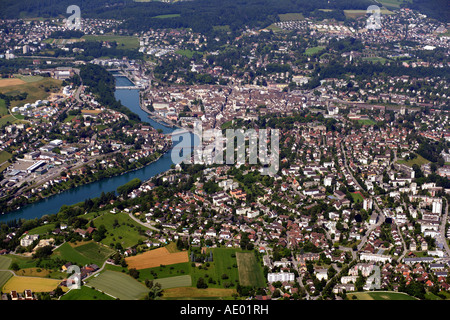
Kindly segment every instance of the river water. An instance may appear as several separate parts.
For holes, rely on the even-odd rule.
[[[70,205],[81,202],[89,198],[99,197],[102,192],[107,192],[116,191],[117,188],[135,178],[138,178],[143,181],[151,178],[170,169],[173,163],[171,155],[171,150],[170,150],[156,161],[140,169],[117,176],[100,180],[89,184],[70,189],[31,204],[12,212],[0,215],[0,222],[6,222],[15,219],[30,219],[39,218],[45,215],[57,213],[63,205]],[[139,90],[121,89],[117,89],[115,93],[116,99],[121,101],[121,103],[132,111],[140,116],[141,120],[148,123],[156,129],[162,129],[164,134],[170,134],[176,129],[165,126],[149,118],[147,113],[140,108],[139,99]],[[129,86],[134,84],[124,77],[116,76],[116,86]],[[174,148],[180,145],[174,142]],[[194,137],[191,133],[191,139]]]

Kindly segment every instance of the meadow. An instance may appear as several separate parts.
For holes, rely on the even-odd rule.
[[[302,13],[287,13],[285,14],[278,14],[279,19],[283,22],[286,21],[297,21],[304,20],[304,17]]]
[[[8,280],[14,275],[11,272],[7,271],[0,271],[0,292],[4,284],[8,282]]]
[[[243,286],[266,287],[266,282],[264,276],[263,271],[260,265],[257,261],[254,253],[249,253],[237,252],[236,255],[238,267],[239,275],[239,283]]]
[[[415,164],[422,166],[422,165],[431,162],[427,160],[420,155],[416,155],[418,156],[414,159],[410,160],[398,160],[397,163],[402,164],[404,164],[410,167],[411,167]]]
[[[100,225],[104,225],[108,231],[107,230],[106,237],[100,242],[108,246],[113,245],[117,243],[121,244],[123,248],[127,248],[138,244],[139,240],[145,240],[147,236],[141,235],[140,229],[142,233],[147,229],[139,224],[133,220],[125,213],[120,212],[115,214],[105,213],[98,217],[93,220],[95,226],[97,229]]]
[[[65,243],[53,252],[52,257],[59,257],[66,260],[78,265],[83,266],[89,264],[95,264],[101,267],[104,262],[111,254],[115,252],[114,250],[93,241],[88,242],[84,242],[76,244],[70,243]]]
[[[131,36],[108,35],[107,35],[86,35],[81,38],[87,41],[101,41],[116,42],[118,46],[118,48],[129,49],[134,49],[139,48],[139,40],[137,37]]]
[[[73,289],[69,291],[64,295],[59,299],[61,300],[113,300],[115,299],[106,294],[86,286],[81,286],[81,288],[79,289]]]
[[[88,279],[87,281],[87,285],[92,288],[109,294],[121,300],[136,300],[143,299],[149,291],[149,289],[139,282],[130,276],[122,273],[108,270],[106,270],[95,276]]]

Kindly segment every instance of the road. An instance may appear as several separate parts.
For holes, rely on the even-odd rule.
[[[130,218],[131,218],[136,222],[147,228],[154,230],[158,232],[161,230],[157,228],[148,223],[145,223],[138,219],[131,213],[129,213]]]
[[[446,228],[445,228],[448,216],[448,202],[445,198],[443,201],[445,201],[446,205],[444,214],[443,215],[441,220],[441,224],[439,228],[440,236],[439,242],[443,243],[445,252],[446,252],[447,257],[450,257],[450,249],[448,243],[446,239]]]

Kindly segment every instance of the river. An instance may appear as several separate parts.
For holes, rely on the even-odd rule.
[[[89,198],[99,197],[102,192],[107,192],[116,191],[117,188],[135,178],[138,178],[143,181],[151,178],[170,169],[173,163],[171,155],[171,149],[156,161],[140,169],[126,173],[122,175],[104,179],[64,191],[60,193],[30,204],[20,209],[0,216],[0,222],[6,222],[15,219],[30,219],[39,218],[45,215],[58,213],[62,205],[70,205],[84,201]],[[121,101],[121,103],[135,113],[138,114],[142,121],[146,122],[156,129],[162,129],[164,134],[170,134],[176,129],[165,126],[149,118],[147,113],[140,108],[139,99],[139,90],[129,89],[117,89],[115,92],[116,99]],[[116,76],[116,86],[127,86],[134,85],[125,77]],[[181,145],[179,144],[174,144],[175,147]]]

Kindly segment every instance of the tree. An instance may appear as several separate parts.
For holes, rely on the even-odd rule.
[[[129,272],[130,276],[131,276],[136,279],[139,278],[139,274],[140,274],[138,270],[134,268],[130,268],[132,269],[129,269]]]
[[[203,277],[200,277],[197,282],[197,288],[201,289],[205,289],[209,287],[208,286],[206,282],[204,281]]]

